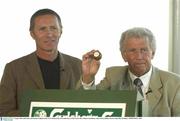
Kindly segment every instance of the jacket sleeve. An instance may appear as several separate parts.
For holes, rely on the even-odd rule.
[[[96,87],[97,90],[104,90],[112,88],[111,87],[111,82],[109,69],[106,69],[105,76],[103,79],[103,80],[100,81],[100,82]]]
[[[172,116],[178,116],[179,118],[180,114],[180,83],[178,87],[177,86],[176,95],[174,97],[172,111]]]
[[[19,113],[17,103],[17,95],[16,90],[17,92],[16,85],[16,81],[13,71],[13,69],[12,69],[10,64],[7,64],[5,67],[3,76],[2,77],[0,85],[0,116],[19,116]]]

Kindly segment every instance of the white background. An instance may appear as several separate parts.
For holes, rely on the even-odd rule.
[[[138,26],[145,27],[149,28],[154,34],[157,40],[157,52],[153,61],[154,65],[162,69],[167,70],[168,68],[168,54],[169,22],[169,0],[0,0],[0,45],[0,77],[2,76],[5,64],[15,59],[23,56],[35,51],[35,44],[34,40],[30,37],[29,30],[29,24],[30,18],[33,13],[39,9],[45,8],[49,8],[54,10],[61,16],[63,27],[63,33],[60,39],[59,48],[60,52],[75,56],[81,59],[82,55],[88,51],[92,49],[96,49],[100,50],[103,55],[101,62],[101,66],[96,78],[98,81],[104,77],[105,68],[110,66],[119,65],[125,65],[121,57],[119,49],[119,40],[122,32],[129,28]]]

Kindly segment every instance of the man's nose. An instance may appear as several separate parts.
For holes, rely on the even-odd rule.
[[[137,58],[142,58],[144,53],[143,54],[143,50],[142,52],[139,48],[139,50],[137,50],[136,49],[135,54]]]
[[[53,31],[51,29],[47,29],[46,31],[48,36],[51,37],[53,35]]]

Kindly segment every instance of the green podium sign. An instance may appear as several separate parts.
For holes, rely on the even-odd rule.
[[[105,117],[123,117],[125,116],[125,112],[126,104],[124,103],[81,103],[63,102],[32,102],[31,104],[30,113],[29,117],[49,117],[68,118],[85,118],[92,117],[90,118]]]
[[[33,90],[23,93],[21,106],[20,108],[21,116],[38,117],[45,117],[72,118],[97,118],[104,117],[102,118],[109,117],[117,117],[134,116],[135,114],[136,96],[136,92],[134,91],[106,91],[84,90]]]

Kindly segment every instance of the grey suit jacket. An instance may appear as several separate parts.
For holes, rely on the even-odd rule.
[[[35,52],[21,58],[15,60],[9,63],[5,66],[4,73],[1,80],[0,89],[0,116],[19,116],[19,110],[18,112],[22,92],[29,89],[45,89],[45,87],[39,64]],[[75,89],[77,81],[80,79],[81,71],[81,60],[78,59],[74,57],[60,53],[60,80],[60,89]]]
[[[153,67],[153,70],[152,75],[150,80],[149,89],[153,91],[152,92],[147,94],[148,103],[149,107],[149,111],[148,112],[149,116],[166,116],[164,117],[173,116],[180,116],[180,77],[174,73],[162,71],[155,67]],[[105,77],[96,87],[98,89],[102,90],[106,89],[113,90],[134,90],[134,87],[130,78],[128,71],[128,67],[126,66],[121,66],[123,67],[118,66],[117,67],[113,67],[107,68],[106,72]]]

